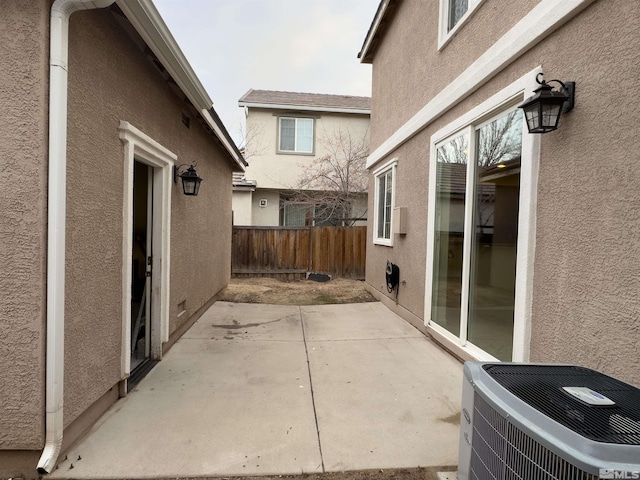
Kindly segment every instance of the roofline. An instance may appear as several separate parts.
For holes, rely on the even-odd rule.
[[[388,8],[391,0],[381,0],[371,25],[364,40],[362,48],[357,57],[360,59],[360,63],[372,63],[367,58],[370,53],[370,50],[374,39],[378,33],[383,19]]]
[[[212,115],[213,102],[187,60],[160,14],[151,0],[115,0],[118,6],[132,25],[193,105],[221,142],[237,166],[243,171],[246,163],[228,133],[224,125],[216,114]]]
[[[206,110],[202,110],[202,115],[220,140],[239,166],[241,167],[241,171],[245,171],[244,167],[248,165],[248,164],[231,138],[214,108],[213,106]]]
[[[238,101],[238,107],[258,108],[271,109],[280,109],[302,111],[316,111],[336,113],[343,113],[360,114],[371,115],[371,109],[362,109],[339,107],[308,106],[284,104],[277,104],[261,103]]]

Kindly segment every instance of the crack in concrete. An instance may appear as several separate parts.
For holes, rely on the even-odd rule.
[[[315,399],[315,393],[313,385],[309,355],[303,316],[301,307],[299,307],[300,321],[305,349],[308,371],[311,394],[312,405],[313,409],[316,429],[318,441],[318,445],[321,462],[320,466],[322,467],[322,473],[326,473],[322,449],[321,439],[319,429],[318,417],[316,408]]]

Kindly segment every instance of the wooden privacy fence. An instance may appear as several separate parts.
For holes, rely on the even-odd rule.
[[[288,279],[301,278],[308,272],[321,273],[343,278],[364,279],[365,271],[366,239],[366,226],[348,227],[254,227],[234,226],[232,240],[232,275],[236,277],[245,276],[269,276]]]

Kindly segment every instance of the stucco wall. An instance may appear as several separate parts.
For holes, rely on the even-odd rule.
[[[398,157],[396,206],[408,207],[409,231],[405,238],[395,237],[394,248],[367,245],[367,282],[378,290],[384,280],[384,268],[387,258],[399,264],[401,272],[400,304],[423,319],[429,152],[431,135],[540,64],[547,77],[577,81],[576,108],[562,119],[559,130],[541,137],[531,334],[531,360],[577,363],[601,370],[640,386],[640,361],[634,349],[640,339],[640,275],[640,163],[636,159],[640,144],[636,133],[638,74],[640,59],[640,4],[623,0],[595,3],[505,68],[490,81],[385,158]],[[487,0],[434,62],[437,49],[437,24],[431,19],[435,30],[417,27],[421,16],[437,15],[437,1],[430,2],[421,14],[416,2],[404,2],[378,51],[373,64],[374,91],[373,95],[372,148],[381,143],[467,66],[468,57],[461,54],[461,69],[453,46],[470,32],[490,32],[466,43],[471,50],[482,49],[515,21],[509,12],[526,13],[535,2],[522,2],[520,8],[507,9],[498,16],[495,10],[501,2]],[[420,89],[414,79],[428,66],[438,78],[435,85],[427,81]],[[402,50],[413,62],[403,70],[398,62]],[[413,108],[403,95],[405,89],[419,99]],[[417,33],[410,43],[407,32]],[[396,72],[403,71],[402,81]]]
[[[374,205],[375,189],[374,178],[370,176],[368,216],[366,281],[383,294],[395,299],[395,294],[387,293],[385,272],[387,259],[399,266],[400,272],[400,286],[398,294],[398,301],[403,307],[419,317],[423,317],[425,278],[427,216],[426,211],[426,203],[428,188],[428,149],[429,137],[427,132],[421,132],[411,141],[398,148],[389,158],[397,157],[399,161],[396,170],[396,186],[395,207],[407,207],[407,235],[394,235],[392,247],[373,244],[373,223],[376,210]]]
[[[395,16],[375,54],[372,72],[372,111],[371,148],[371,152],[410,118],[470,65],[490,46],[537,4],[540,0],[514,0],[508,2],[508,8],[502,0],[485,0],[458,32],[442,49],[438,51],[438,29],[440,0],[405,0],[396,7]]]
[[[46,2],[24,2],[20,0],[3,0],[0,4],[0,43],[2,50],[0,59],[0,173],[0,304],[0,449],[37,449],[42,447],[44,436],[44,362],[46,297],[45,293],[46,251],[47,124],[45,114],[48,102],[48,10]],[[4,473],[0,465],[0,477]]]
[[[276,226],[280,225],[280,193],[278,190],[262,189],[256,189],[252,198],[252,208],[251,225],[256,226]],[[267,202],[267,207],[261,207],[259,203],[261,199],[265,199]]]
[[[577,83],[576,106],[558,131],[543,138],[538,192],[537,241],[535,266],[531,354],[533,360],[580,363],[603,371],[640,386],[640,357],[636,351],[640,339],[640,247],[640,139],[637,126],[640,84],[640,3],[621,0],[596,3],[539,49],[538,56],[545,59],[543,66],[557,78],[575,79]],[[562,52],[566,45],[570,52]]]
[[[300,176],[308,170],[314,158],[322,157],[328,153],[326,142],[336,138],[337,132],[346,131],[355,139],[368,138],[369,116],[357,114],[341,114],[322,112],[298,112],[302,116],[315,116],[315,146],[314,155],[277,154],[278,116],[284,112],[274,110],[250,108],[247,120],[247,131],[250,139],[248,147],[249,165],[246,170],[246,178],[250,180],[256,180],[259,188],[295,189],[299,187]],[[294,112],[288,112],[288,116],[296,116]]]
[[[120,120],[127,121],[178,156],[177,163],[197,164],[198,173],[204,178],[198,197],[184,197],[179,185],[173,185],[171,207],[171,264],[169,312],[170,332],[174,331],[226,284],[230,275],[231,208],[231,162],[222,156],[222,148],[193,117],[189,129],[181,121],[186,105],[171,89],[158,70],[119,25],[111,11],[106,9],[74,13],[70,21],[67,222],[67,273],[65,369],[65,427],[120,379],[122,324],[122,287],[123,183],[124,151],[118,129]],[[177,304],[186,300],[187,314],[177,318]]]
[[[252,200],[253,192],[245,190],[234,190],[232,198],[233,214],[233,221],[234,225],[251,225],[251,218]]]

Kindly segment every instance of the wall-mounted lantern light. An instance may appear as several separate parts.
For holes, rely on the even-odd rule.
[[[183,191],[184,195],[197,196],[202,178],[198,174],[195,169],[193,165],[190,165],[189,168],[180,172],[180,168],[186,165],[174,166],[174,183],[177,183],[179,176],[182,181]]]
[[[541,86],[534,91],[534,95],[525,100],[518,108],[522,108],[524,112],[529,133],[546,133],[557,129],[558,123],[561,113],[566,112],[572,109],[574,105],[575,87],[575,82],[562,82],[558,80],[551,80],[548,82],[557,82],[560,86],[558,91],[552,89],[554,88],[542,79],[543,74],[539,73],[536,77],[536,82]]]

